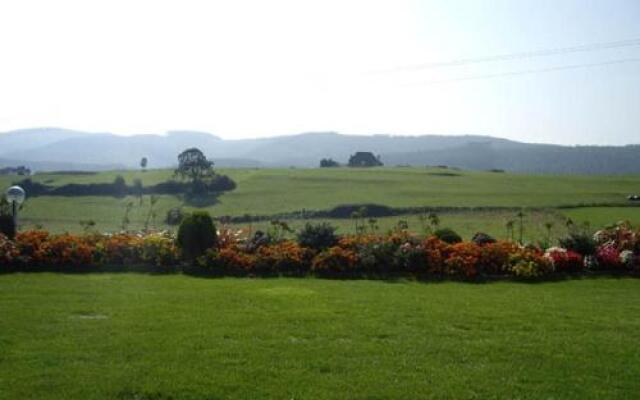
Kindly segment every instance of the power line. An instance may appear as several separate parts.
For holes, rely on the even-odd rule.
[[[538,69],[534,69],[510,72],[502,73],[479,75],[449,79],[428,81],[402,85],[405,86],[418,86],[454,82],[474,80],[490,79],[504,77],[516,76],[530,74],[549,72],[568,70],[574,69],[587,68],[610,65],[622,64],[627,63],[640,62],[640,58],[628,58],[624,59],[614,60],[603,62],[583,64],[578,64],[554,67]]]
[[[546,49],[534,51],[507,54],[472,58],[464,58],[455,60],[400,66],[389,69],[376,71],[378,73],[388,73],[428,69],[450,67],[461,66],[471,64],[533,58],[583,52],[587,52],[626,47],[640,46],[640,38],[608,42],[595,43],[570,47]]]

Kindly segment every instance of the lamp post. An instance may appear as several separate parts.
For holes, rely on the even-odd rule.
[[[17,186],[12,186],[8,188],[5,194],[8,202],[11,203],[12,209],[12,215],[14,220],[14,224],[17,229],[17,215],[18,207],[24,202],[26,195],[25,191],[21,187],[16,185]]]

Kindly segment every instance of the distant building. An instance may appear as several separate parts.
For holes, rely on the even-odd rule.
[[[381,166],[384,164],[380,160],[380,156],[375,156],[370,152],[357,152],[349,158],[348,166],[352,167],[366,167]]]

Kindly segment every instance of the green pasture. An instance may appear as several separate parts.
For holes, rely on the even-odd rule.
[[[450,212],[442,216],[443,224],[458,230],[467,237],[480,229],[499,236],[505,235],[505,222],[514,218],[513,208],[524,208],[529,220],[525,229],[525,237],[539,239],[546,235],[545,222],[553,222],[554,231],[560,232],[566,215],[577,221],[588,221],[595,227],[626,219],[639,222],[640,208],[628,207],[627,194],[640,192],[640,176],[560,176],[461,171],[431,168],[383,168],[361,169],[339,168],[335,169],[222,169],[217,172],[229,175],[238,185],[236,190],[211,197],[197,204],[186,203],[180,196],[168,195],[157,196],[155,226],[164,229],[163,220],[169,208],[182,206],[187,211],[196,208],[206,209],[214,216],[270,215],[303,210],[326,210],[338,205],[371,203],[395,207],[505,207],[511,210]],[[123,198],[86,196],[82,197],[43,197],[29,198],[21,214],[22,227],[42,227],[56,232],[81,230],[80,220],[94,220],[97,224],[96,229],[105,231],[121,229],[127,203],[131,203],[128,229],[142,229],[149,214],[149,198]],[[140,178],[145,186],[171,179],[171,170],[151,170],[146,172],[136,171],[113,171],[94,174],[36,174],[32,180],[55,186],[70,183],[112,182],[117,175],[122,175],[129,184]],[[407,220],[412,230],[421,231],[418,215],[378,219],[378,226],[382,231],[391,228],[400,220]],[[349,232],[353,224],[348,220],[332,221],[344,232]],[[6,187],[18,177],[0,177],[0,186]],[[305,221],[292,220],[291,225],[298,226]],[[586,207],[606,204],[608,207]]]
[[[486,284],[361,281],[336,281],[313,279],[203,279],[177,275],[98,274],[76,275],[34,273],[0,275],[0,398],[5,399],[270,399],[477,399],[500,398],[539,399],[631,399],[640,394],[640,280],[603,278],[532,284],[502,282]]]

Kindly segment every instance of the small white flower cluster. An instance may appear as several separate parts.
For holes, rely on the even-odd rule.
[[[630,267],[633,263],[634,259],[634,255],[633,251],[629,250],[625,250],[620,253],[620,262],[625,265]]]

